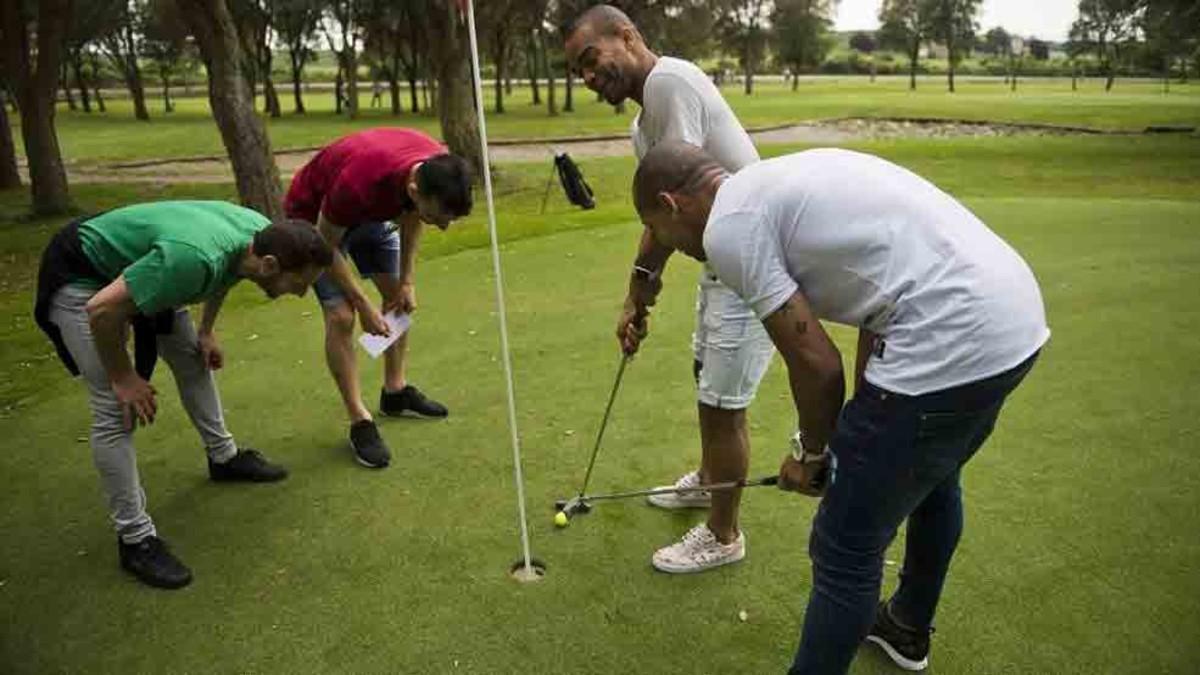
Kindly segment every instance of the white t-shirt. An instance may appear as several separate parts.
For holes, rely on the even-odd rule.
[[[1042,298],[1033,274],[1022,258],[970,211],[931,183],[899,166],[873,156],[840,149],[818,149],[761,161],[728,178],[717,194],[703,240],[710,268],[765,319],[800,289],[819,318],[866,329],[883,337],[884,345],[870,359],[864,377],[876,386],[905,395],[918,395],[976,381],[1015,367],[1039,349],[1049,338]]]
[[[723,97],[708,77],[696,66],[690,62],[670,57],[660,57],[644,83],[642,110],[633,121],[631,131],[636,156],[640,160],[654,145],[665,140],[679,140],[701,147],[731,173],[759,160],[759,156],[750,138]]]

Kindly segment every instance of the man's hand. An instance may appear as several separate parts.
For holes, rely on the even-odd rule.
[[[222,368],[224,360],[223,352],[214,333],[210,332],[200,331],[198,338],[198,345],[202,360],[206,367],[212,370],[218,370]]]
[[[137,423],[143,426],[153,423],[157,412],[156,395],[156,390],[151,384],[137,375],[132,373],[127,376],[112,382],[112,387],[121,407],[126,430],[132,430]]]
[[[412,314],[417,308],[417,303],[415,291],[415,285],[412,283],[402,283],[396,296],[393,300],[384,305],[383,310],[385,314],[390,311],[395,311],[399,313]]]
[[[369,302],[364,302],[357,309],[362,330],[367,333],[387,337],[390,333],[390,329],[383,317],[383,314]]]
[[[798,492],[810,496],[818,497],[823,495],[828,483],[830,462],[830,454],[827,450],[821,455],[819,460],[804,462],[799,461],[789,454],[783,461],[780,470],[778,487],[782,490]]]
[[[634,303],[632,299],[627,299],[618,322],[616,335],[622,350],[627,355],[634,355],[640,347],[640,342],[648,336],[648,320],[649,313],[647,309]]]

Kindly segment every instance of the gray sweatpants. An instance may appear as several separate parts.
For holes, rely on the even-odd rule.
[[[92,420],[90,439],[94,462],[99,473],[115,528],[124,542],[134,543],[157,533],[146,508],[146,497],[139,480],[132,430],[125,428],[122,412],[94,343],[86,311],[86,303],[97,291],[69,284],[57,292],[52,300],[50,320],[57,325],[89,391]],[[225,462],[237,452],[233,438],[226,428],[214,378],[203,362],[198,347],[198,337],[187,310],[176,310],[172,333],[157,337],[158,353],[169,366],[176,380],[183,406],[201,437],[209,457],[215,462]]]

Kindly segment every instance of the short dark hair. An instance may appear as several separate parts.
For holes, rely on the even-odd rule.
[[[673,193],[695,194],[711,173],[715,171],[724,171],[723,167],[710,155],[702,149],[682,141],[666,141],[656,145],[646,153],[639,163],[633,182],[634,204],[638,213],[643,216],[659,208],[658,195],[664,192]]]
[[[418,167],[416,179],[418,191],[425,196],[435,198],[444,212],[456,218],[468,215],[473,207],[472,188],[472,172],[470,164],[462,157],[447,153],[428,158]]]
[[[564,35],[569,38],[582,28],[586,26],[593,31],[595,35],[612,37],[619,36],[623,28],[630,28],[641,37],[641,33],[627,14],[617,7],[607,4],[600,4],[591,7],[584,11],[567,26]]]
[[[300,271],[311,265],[319,267],[329,267],[333,261],[333,251],[314,225],[304,220],[296,219],[284,219],[272,223],[255,234],[252,242],[254,253],[259,256],[272,255],[278,260],[281,271]]]

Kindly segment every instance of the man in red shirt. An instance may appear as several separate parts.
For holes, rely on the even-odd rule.
[[[375,128],[345,136],[323,149],[295,175],[284,202],[287,216],[314,222],[335,251],[333,267],[313,285],[324,314],[326,359],[351,420],[350,441],[359,462],[374,469],[388,466],[391,455],[362,399],[353,336],[356,312],[364,332],[385,335],[390,331],[382,316],[387,310],[411,314],[416,308],[414,280],[416,253],[423,222],[444,230],[450,222],[471,212],[471,171],[465,159],[448,153],[445,147],[420,131],[396,128]],[[441,418],[449,414],[445,407],[430,399],[406,381],[407,334],[385,351],[385,377],[380,399],[380,412],[385,415]],[[352,258],[361,276],[371,278],[383,298],[382,311],[374,307],[350,271],[346,257]]]

